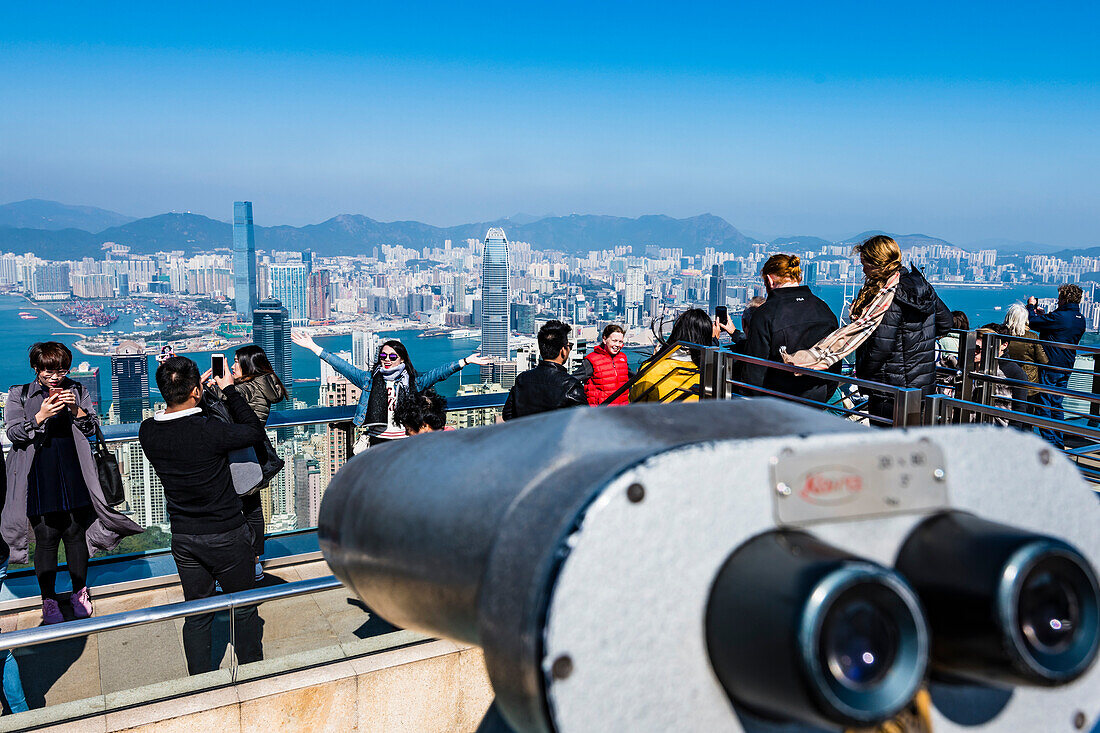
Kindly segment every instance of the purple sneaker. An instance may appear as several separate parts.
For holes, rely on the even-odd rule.
[[[64,618],[61,612],[58,602],[50,598],[45,598],[42,603],[43,609],[42,613],[43,625],[50,625],[64,622]]]
[[[75,618],[80,619],[87,618],[91,616],[93,612],[93,608],[87,587],[86,586],[71,595],[70,602]]]

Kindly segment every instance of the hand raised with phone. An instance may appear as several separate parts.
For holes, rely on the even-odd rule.
[[[63,400],[62,393],[51,393],[46,397],[35,416],[36,423],[40,425],[50,418],[54,417],[66,408],[66,404]],[[70,395],[71,397],[71,392],[66,391]]]

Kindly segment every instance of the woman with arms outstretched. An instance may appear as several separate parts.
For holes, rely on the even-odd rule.
[[[411,398],[435,384],[448,378],[470,364],[481,366],[491,364],[490,359],[475,353],[463,359],[440,366],[422,374],[416,371],[403,344],[396,340],[387,340],[381,345],[376,363],[368,370],[361,369],[317,345],[310,335],[295,330],[291,336],[294,343],[313,352],[362,391],[353,420],[355,427],[367,427],[369,446],[407,437],[405,429],[394,423],[393,414],[399,402]],[[357,442],[356,453],[363,447]]]

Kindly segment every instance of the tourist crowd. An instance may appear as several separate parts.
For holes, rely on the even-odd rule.
[[[958,395],[965,333],[972,329],[965,313],[949,310],[919,270],[904,266],[896,241],[876,235],[857,247],[865,278],[842,325],[829,306],[803,283],[799,257],[777,253],[760,270],[767,297],[752,300],[741,315],[741,331],[723,313],[716,317],[698,308],[680,313],[666,333],[663,318],[654,323],[655,352],[635,368],[624,350],[624,328],[612,323],[602,331],[600,342],[570,373],[571,326],[553,319],[538,331],[539,364],[516,377],[500,416],[507,421],[566,407],[699,400],[703,349],[719,345],[742,354],[731,377],[743,394],[787,396],[801,402],[827,405],[843,398],[835,380],[814,376],[815,372],[837,373],[848,358],[858,379],[887,386]],[[201,373],[195,361],[168,353],[160,358],[155,380],[167,406],[140,425],[139,442],[163,486],[172,533],[171,547],[185,600],[250,589],[262,581],[265,526],[260,494],[283,466],[264,429],[272,406],[289,395],[260,346],[239,348],[232,364]],[[3,418],[12,449],[7,458],[0,526],[0,584],[10,563],[32,563],[41,596],[43,624],[90,617],[94,611],[87,578],[89,556],[115,547],[122,538],[143,530],[115,507],[111,465],[89,439],[104,445],[90,396],[81,384],[68,378],[73,354],[60,342],[36,343],[29,354],[34,380],[9,389]],[[977,328],[972,367],[993,376],[974,387],[969,399],[1023,415],[1062,420],[1062,403],[1085,324],[1080,312],[1081,288],[1069,283],[1059,288],[1058,308],[1045,313],[1034,299],[1009,307],[1005,321]],[[486,367],[491,361],[476,354],[420,372],[399,340],[384,341],[371,368],[362,369],[317,345],[310,336],[295,331],[293,341],[316,354],[361,391],[352,422],[362,434],[354,453],[426,432],[446,430],[447,402],[432,386],[470,366]],[[217,668],[211,637],[212,613],[184,620],[183,643],[188,671],[194,675]],[[263,658],[262,623],[254,605],[235,609],[235,651],[242,664]],[[18,665],[9,651],[2,665],[2,688],[10,710],[26,710]],[[890,418],[894,408],[888,393],[871,390],[864,412]],[[57,590],[59,549],[64,546],[70,593]],[[1041,436],[1061,448],[1065,439],[1059,430],[1043,427]],[[996,422],[1023,428],[1024,422],[999,415]],[[996,344],[997,354],[982,353],[986,343]]]

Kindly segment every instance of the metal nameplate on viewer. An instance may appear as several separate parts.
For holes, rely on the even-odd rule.
[[[941,448],[927,440],[859,444],[853,448],[834,447],[826,448],[784,448],[772,460],[772,481],[776,521],[779,526],[799,525],[826,521],[935,510],[947,507],[946,468]]]

